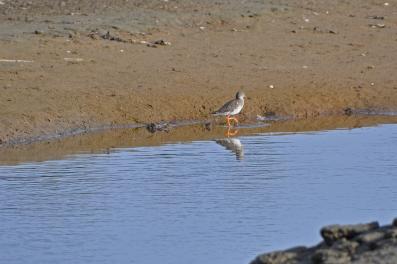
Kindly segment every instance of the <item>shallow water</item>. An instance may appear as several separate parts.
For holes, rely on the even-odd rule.
[[[382,125],[376,127],[291,134],[267,134],[236,137],[222,141],[210,140],[168,144],[156,147],[144,147],[112,149],[108,154],[85,154],[71,155],[61,160],[24,163],[13,166],[0,166],[0,263],[173,263],[229,263],[247,263],[260,253],[302,244],[311,245],[321,240],[318,231],[321,226],[333,223],[352,223],[377,220],[388,224],[397,213],[397,125]]]

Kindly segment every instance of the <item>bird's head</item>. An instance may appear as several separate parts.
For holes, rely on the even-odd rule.
[[[239,90],[236,94],[236,99],[242,99],[246,98],[246,96],[244,92],[240,91]]]

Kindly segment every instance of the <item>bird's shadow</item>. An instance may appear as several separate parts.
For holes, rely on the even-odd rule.
[[[236,160],[242,160],[244,157],[244,150],[243,145],[239,139],[231,137],[231,136],[235,136],[238,132],[238,130],[236,129],[231,130],[230,126],[226,134],[227,137],[222,139],[215,140],[216,143],[224,147],[236,155]]]

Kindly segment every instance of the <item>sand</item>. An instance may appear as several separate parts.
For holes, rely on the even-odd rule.
[[[352,112],[388,112],[397,110],[397,5],[394,1],[385,6],[384,1],[261,1],[247,0],[193,1],[183,0],[153,1],[114,1],[2,0],[0,6],[0,139],[2,145],[34,139],[44,135],[48,138],[77,129],[88,130],[96,127],[126,124],[131,125],[162,121],[211,119],[211,112],[233,97],[238,90],[242,90],[249,96],[240,118],[244,122],[253,122],[259,116],[274,114],[299,118],[306,118],[324,115],[341,115]],[[158,39],[165,42],[153,45]]]

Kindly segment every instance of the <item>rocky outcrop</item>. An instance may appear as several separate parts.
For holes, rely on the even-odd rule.
[[[389,264],[393,264],[397,263],[397,217],[391,225],[379,226],[378,222],[373,222],[364,224],[350,225],[332,225],[322,228],[320,232],[324,240],[316,246],[308,248],[306,247],[297,247],[282,251],[277,251],[260,255],[250,264],[343,264],[347,263],[364,264],[376,263]]]

